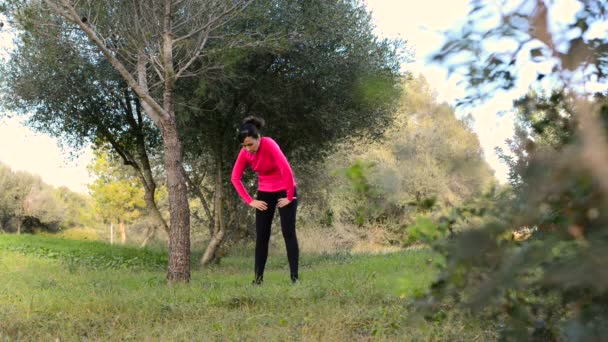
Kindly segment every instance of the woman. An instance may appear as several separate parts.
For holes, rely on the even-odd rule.
[[[281,227],[286,246],[292,283],[298,282],[298,268],[299,250],[295,227],[296,220],[297,200],[296,185],[290,165],[276,142],[268,137],[262,137],[260,133],[265,120],[251,116],[245,119],[239,131],[239,140],[242,147],[233,168],[231,180],[241,198],[250,206],[256,209],[256,239],[255,262],[255,275],[254,284],[262,284],[265,265],[267,260],[269,239],[271,234],[271,225],[275,210],[278,205],[281,222]],[[247,164],[258,174],[258,189],[256,199],[252,199],[244,187],[241,179]]]

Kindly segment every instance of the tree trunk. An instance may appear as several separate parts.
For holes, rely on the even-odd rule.
[[[136,100],[136,110],[138,117],[138,121],[135,127],[138,127],[137,136],[137,148],[141,163],[141,173],[144,185],[144,199],[148,209],[151,211],[152,217],[156,225],[154,228],[161,227],[168,235],[170,230],[169,227],[159,211],[155,198],[156,184],[152,172],[148,156],[146,149],[146,145],[144,135],[142,131],[143,120],[142,117],[140,104],[139,100]]]
[[[17,235],[20,235],[21,233],[22,219],[18,217],[17,220]]]
[[[178,134],[174,108],[174,95],[175,77],[173,53],[172,0],[165,0],[165,5],[163,19],[163,27],[161,56],[164,72],[163,109],[166,114],[161,121],[161,128],[164,144],[164,162],[167,179],[170,210],[170,249],[167,279],[172,282],[190,282],[190,213],[187,192],[187,184],[183,170],[182,158],[183,154],[180,138]]]
[[[214,196],[214,233],[204,254],[201,260],[201,265],[206,266],[217,258],[217,253],[225,236],[225,226],[223,218],[223,193],[222,170],[222,162],[220,157],[217,158],[216,165],[215,193]]]
[[[130,93],[125,93],[126,102],[129,110],[126,116],[132,128],[135,133],[137,142],[136,147],[138,157],[140,162],[133,165],[139,173],[144,187],[144,200],[154,222],[153,229],[161,228],[169,235],[169,227],[159,211],[155,198],[156,184],[152,172],[146,146],[145,137],[143,131],[143,121],[141,104],[138,98],[135,99],[135,112],[137,116],[137,121],[129,114],[134,112],[130,105],[131,101]],[[148,229],[145,242],[154,234]]]
[[[154,234],[156,226],[151,225],[147,227],[145,234],[144,239],[140,245],[140,248],[142,248],[146,247],[148,243]]]
[[[170,224],[169,261],[167,277],[168,281],[175,281],[190,282],[190,213],[187,192],[186,180],[182,171],[182,148],[179,139],[176,125],[174,120],[163,122],[164,158],[165,168],[167,177],[170,212]]]
[[[198,181],[195,183],[188,175],[185,170],[183,170],[188,184],[189,190],[194,195],[200,200],[203,207],[208,218],[209,223],[208,226],[210,236],[214,236],[214,217],[210,210],[208,202],[205,196],[202,191]],[[215,193],[212,194],[215,195]]]
[[[126,233],[126,228],[125,223],[121,221],[120,223],[119,221],[119,227],[121,235],[121,244],[126,244],[126,238],[127,240]]]
[[[150,188],[149,185],[151,183],[144,183],[144,200],[154,222],[153,228],[161,228],[168,234],[170,233],[170,229],[160,212],[154,198],[155,192],[155,183],[153,188]]]

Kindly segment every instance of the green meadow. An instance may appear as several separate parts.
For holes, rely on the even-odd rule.
[[[375,340],[486,340],[490,337],[481,328],[450,314],[438,319],[424,318],[411,307],[414,296],[424,293],[437,274],[441,259],[430,250],[420,249],[375,255],[354,255],[343,253],[331,255],[303,255],[301,259],[301,283],[293,285],[289,282],[286,258],[280,254],[270,256],[263,286],[251,285],[253,256],[228,256],[218,265],[205,269],[194,265],[190,284],[170,285],[165,280],[166,251],[162,249],[140,249],[94,242],[60,239],[48,236],[14,235],[0,235],[0,341],[143,340],[206,340],[334,341]]]

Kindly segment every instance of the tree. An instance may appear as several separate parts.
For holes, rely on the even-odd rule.
[[[385,243],[402,244],[408,227],[421,214],[438,216],[447,210],[459,206],[486,191],[495,181],[489,165],[485,162],[479,140],[468,125],[466,119],[458,119],[453,108],[447,104],[438,102],[424,77],[404,80],[400,104],[393,124],[380,139],[349,143],[331,159],[330,168],[341,170],[338,174],[339,190],[330,194],[330,207],[332,216],[337,224],[361,226],[366,230],[373,228],[385,235],[378,240]]]
[[[66,206],[58,197],[56,191],[51,187],[43,183],[40,177],[32,175],[24,171],[14,172],[8,167],[0,164],[0,225],[3,230],[8,230],[11,222],[17,235],[27,231],[32,231],[39,228],[51,231],[58,231],[62,222],[64,222]]]
[[[29,173],[23,172],[11,173],[11,179],[9,179],[4,184],[6,187],[5,192],[8,196],[7,206],[9,210],[9,214],[12,219],[14,219],[16,227],[16,233],[21,235],[22,226],[26,213],[26,203],[27,197],[30,192],[35,179]]]
[[[58,23],[66,33],[73,29],[81,30],[117,71],[139,98],[146,113],[160,130],[163,140],[164,162],[167,178],[171,216],[170,251],[167,278],[171,281],[189,282],[190,275],[189,209],[187,195],[187,187],[182,164],[182,146],[177,129],[175,112],[174,92],[177,80],[198,72],[190,67],[206,52],[206,42],[220,38],[213,35],[215,31],[247,6],[252,0],[201,0],[111,1],[96,1],[45,0],[41,2],[14,1],[17,10],[30,9],[22,14],[32,15],[26,25],[38,25],[44,23]],[[79,44],[77,36],[73,44]]]
[[[39,180],[31,186],[30,190],[27,194],[22,203],[23,213],[25,219],[34,220],[44,226],[48,227],[47,229],[55,231],[59,230],[59,226],[64,220],[66,208],[58,197],[55,190],[47,186]]]
[[[117,223],[119,227],[121,235],[121,241],[124,245],[127,239],[125,226],[142,216],[142,211],[145,205],[143,193],[143,189],[137,178],[133,173],[113,161],[110,154],[97,151],[95,155],[95,162],[90,166],[90,170],[96,177],[95,181],[89,187],[92,196],[95,201],[96,210],[103,217],[105,222]]]
[[[9,167],[2,163],[0,163],[0,226],[2,230],[6,230],[6,226],[9,220],[12,216],[14,211],[15,200],[12,191],[14,187],[14,175],[12,171]]]
[[[74,46],[59,29],[52,26],[42,30],[32,27],[20,33],[16,48],[5,68],[3,78],[4,95],[2,101],[5,107],[27,117],[27,124],[35,130],[59,138],[62,143],[78,149],[92,142],[98,149],[108,143],[125,164],[134,168],[143,185],[146,204],[153,220],[152,228],[162,228],[169,234],[168,225],[162,217],[154,200],[157,185],[152,169],[148,151],[154,154],[158,153],[160,143],[157,130],[149,119],[144,116],[141,103],[116,72],[98,53],[91,52],[94,47],[84,41],[81,46]]]
[[[255,113],[265,118],[269,125],[265,133],[278,140],[294,167],[322,160],[342,139],[366,136],[378,136],[392,120],[400,89],[400,63],[404,57],[403,41],[379,40],[374,34],[371,18],[360,2],[356,1],[256,1],[241,18],[232,21],[223,28],[224,34],[233,35],[243,31],[263,32],[270,37],[282,37],[284,32],[293,32],[294,37],[259,46],[231,49],[209,57],[211,61],[202,64],[225,64],[221,77],[210,75],[184,83],[178,89],[181,104],[176,109],[181,113],[180,128],[184,138],[186,158],[190,165],[192,184],[202,184],[201,174],[208,175],[205,186],[211,187],[198,193],[208,197],[207,202],[213,203],[207,211],[214,230],[212,241],[203,257],[203,264],[210,262],[226,234],[225,226],[239,222],[241,204],[227,177],[239,147],[235,132],[243,117]],[[222,207],[231,208],[230,212],[222,213]]]
[[[75,193],[65,186],[61,186],[56,191],[56,196],[61,204],[65,209],[65,216],[62,225],[62,229],[67,229],[81,227],[96,227],[98,223],[93,211],[93,199],[87,194]]]
[[[407,193],[410,201],[419,202],[424,199],[435,197],[442,203],[453,206],[479,193],[487,187],[493,178],[491,169],[483,159],[483,153],[479,140],[468,125],[467,118],[458,119],[453,108],[447,104],[438,102],[425,79],[422,77],[409,81],[405,87],[398,124],[394,126],[387,137],[389,151],[393,154],[394,161],[384,161],[380,167],[385,169],[382,173],[396,173],[401,180],[396,193]]]
[[[578,124],[575,117],[571,114],[573,110],[567,100],[567,95],[560,90],[553,91],[549,96],[542,91],[538,92],[531,90],[529,93],[514,102],[517,115],[515,125],[515,136],[507,141],[510,151],[506,152],[499,148],[497,150],[501,158],[509,167],[509,181],[512,187],[522,194],[534,183],[533,179],[539,175],[533,174],[540,171],[530,167],[538,152],[544,150],[556,151],[574,142],[576,128]]]

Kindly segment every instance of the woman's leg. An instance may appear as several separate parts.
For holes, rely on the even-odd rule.
[[[296,216],[298,201],[297,197],[288,205],[279,209],[279,211],[281,222],[282,233],[285,241],[292,282],[298,281],[299,275],[298,271],[299,257],[299,249],[296,232]]]
[[[266,202],[268,206],[267,210],[263,211],[256,209],[256,238],[255,261],[255,283],[262,283],[264,271],[268,255],[268,248],[271,231],[271,226],[275,211],[277,200],[277,196],[272,193],[258,191],[257,199]]]

